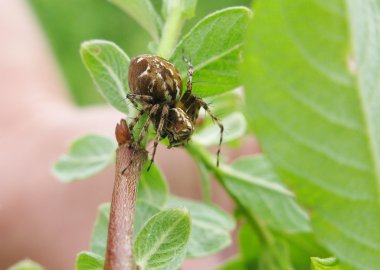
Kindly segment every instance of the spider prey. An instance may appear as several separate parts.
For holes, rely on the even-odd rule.
[[[137,109],[139,103],[142,107],[138,115],[129,124],[130,132],[145,113],[148,113],[148,117],[141,131],[137,140],[137,144],[140,144],[148,130],[150,123],[153,123],[156,133],[150,167],[154,160],[157,146],[160,139],[168,137],[169,143],[168,148],[181,146],[187,143],[191,139],[200,108],[203,107],[218,125],[220,129],[220,136],[219,147],[217,153],[217,167],[219,164],[219,158],[221,147],[223,131],[223,126],[214,114],[210,110],[206,102],[192,94],[192,77],[194,69],[190,61],[183,57],[188,66],[188,72],[187,89],[182,96],[182,80],[178,70],[175,66],[166,60],[158,56],[143,54],[132,59],[129,67],[128,80],[130,92],[127,97]]]

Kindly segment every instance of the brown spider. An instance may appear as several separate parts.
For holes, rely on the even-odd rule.
[[[190,140],[194,130],[196,120],[201,106],[205,109],[220,128],[220,139],[217,154],[217,166],[219,166],[219,158],[223,136],[223,126],[216,116],[211,112],[206,102],[192,94],[192,77],[194,69],[190,61],[183,57],[188,66],[188,75],[187,88],[186,92],[182,95],[182,79],[176,67],[166,60],[158,56],[143,54],[132,59],[129,67],[128,80],[129,86],[131,93],[126,96],[134,105],[138,110],[138,102],[142,107],[138,115],[128,124],[131,132],[135,125],[146,112],[149,112],[148,117],[138,137],[137,144],[139,145],[147,132],[150,123],[153,123],[156,133],[151,161],[148,170],[153,162],[159,140],[166,137],[170,140],[168,148],[182,146]]]

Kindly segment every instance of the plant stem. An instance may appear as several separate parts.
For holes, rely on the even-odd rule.
[[[204,164],[207,169],[212,172],[218,181],[239,207],[243,212],[248,222],[257,232],[261,242],[265,245],[270,246],[274,244],[274,240],[273,236],[267,227],[245,207],[235,195],[229,190],[224,181],[223,175],[224,176],[235,178],[235,176],[231,174],[230,169],[226,165],[222,165],[219,167],[217,167],[215,162],[211,159],[209,153],[200,146],[194,143],[186,145],[186,148],[190,153],[195,158]]]
[[[133,254],[133,234],[134,214],[135,210],[138,181],[140,175],[147,158],[147,154],[145,150],[140,148],[131,147],[129,131],[124,119],[116,128],[116,136],[119,146],[116,152],[116,163],[115,180],[112,198],[108,231],[107,247],[104,270],[133,270],[138,269],[135,262]]]
[[[177,42],[183,26],[185,21],[185,16],[181,13],[183,12],[176,12],[174,11],[169,13],[165,22],[164,26],[162,30],[162,35],[158,48],[158,54],[164,58],[168,58],[176,45]]]

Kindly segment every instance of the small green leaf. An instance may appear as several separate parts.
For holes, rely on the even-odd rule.
[[[189,239],[190,231],[190,216],[187,210],[183,209],[172,209],[168,210],[162,211],[152,217],[146,224],[137,237],[134,246],[134,252],[137,263],[142,270],[164,269],[176,261],[179,267],[180,262],[177,262],[179,256],[183,256],[183,252]]]
[[[211,203],[212,199],[212,192],[211,179],[210,179],[208,171],[206,167],[203,163],[199,162],[200,163],[197,163],[199,169],[201,181],[201,187],[202,191],[203,199],[205,203]]]
[[[77,257],[76,266],[76,270],[101,270],[103,269],[104,261],[104,257],[98,255],[91,252],[80,252]]]
[[[239,67],[241,46],[247,25],[251,16],[251,11],[244,7],[234,7],[218,11],[206,17],[202,20],[181,40],[169,60],[178,68],[180,72],[185,85],[187,76],[187,65],[183,60],[183,50],[186,57],[190,58],[194,68],[194,74],[193,78],[194,84],[193,91],[197,96],[204,97],[216,95],[235,88],[240,85],[239,74]]]
[[[225,173],[224,180],[227,189],[236,196],[236,197],[245,208],[255,216],[257,216],[273,229],[290,233],[303,232],[307,232],[311,230],[308,216],[304,210],[295,202],[293,196],[281,183],[270,164],[263,156],[253,156],[240,159],[233,164],[232,168],[222,167]]]
[[[130,60],[128,56],[115,44],[111,42],[102,40],[90,40],[82,43],[80,52],[83,61],[95,84],[98,90],[107,101],[114,107],[121,112],[128,113],[129,109],[128,104],[125,100],[128,89],[128,71]]]
[[[62,182],[70,182],[74,180],[83,179],[87,178],[101,171],[102,170],[114,161],[114,155],[116,146],[113,140],[107,137],[95,135],[88,135],[74,141],[70,147],[69,152],[61,156],[55,164],[53,168],[53,172]]]
[[[21,261],[14,265],[8,268],[7,270],[43,270],[42,266],[28,259]]]
[[[229,215],[217,207],[213,205],[172,197],[168,201],[168,207],[185,207],[190,211],[191,219],[191,233],[189,242],[187,246],[187,257],[192,257],[190,258],[205,256],[215,253],[230,245],[231,241],[230,233],[235,228],[235,222]]]
[[[98,215],[93,231],[91,239],[91,251],[102,256],[105,256],[108,234],[108,229],[110,210],[110,203],[105,203],[100,205],[98,211]],[[141,230],[143,226],[150,218],[161,210],[158,206],[146,201],[141,200],[137,200],[135,213],[134,228],[134,239]]]
[[[173,270],[180,270],[184,260],[185,260],[186,256],[186,248],[184,248],[180,254],[176,255],[176,256],[173,261],[171,261],[169,265],[168,265],[163,268],[159,268],[157,269]],[[157,268],[154,268],[152,269],[156,269]]]
[[[312,270],[341,270],[342,268],[340,267],[338,262],[336,258],[331,257],[329,258],[321,258],[313,257],[311,258]]]
[[[147,164],[142,173],[139,181],[137,197],[138,197],[138,200],[142,200],[150,203],[157,206],[157,207],[161,207],[165,205],[168,195],[168,189],[166,181],[164,177],[156,165],[152,164],[152,165],[149,171],[147,171]]]
[[[223,139],[223,143],[230,142],[242,138],[246,131],[247,127],[245,118],[242,113],[238,112],[234,112],[229,115],[221,120],[224,127]],[[215,124],[202,129],[194,134],[193,139],[196,142],[205,146],[219,145],[220,135],[220,128]]]
[[[161,29],[162,25],[162,21],[160,17],[157,13],[155,9],[150,0],[108,0],[112,3],[119,7],[139,23],[143,28],[149,32],[152,38],[157,42],[159,39],[159,33]]]
[[[224,263],[224,264],[218,267],[217,270],[248,270],[248,269],[245,264],[243,260],[237,257],[238,258],[233,258],[225,262]]]
[[[135,218],[134,225],[134,240],[140,232],[146,222],[154,215],[158,213],[161,209],[159,205],[152,204],[152,202],[148,202],[143,200],[138,200],[136,206]]]
[[[108,229],[110,210],[110,203],[104,203],[99,206],[97,219],[94,226],[92,234],[90,243],[91,251],[95,253],[104,257],[106,253],[106,249],[108,234]]]

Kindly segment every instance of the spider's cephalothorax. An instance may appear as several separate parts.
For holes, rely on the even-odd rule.
[[[184,145],[190,140],[194,130],[195,122],[198,116],[199,110],[202,106],[207,111],[220,127],[221,133],[219,147],[217,154],[217,164],[219,164],[220,147],[222,142],[223,126],[202,99],[192,95],[192,83],[193,67],[187,59],[183,59],[189,65],[188,74],[187,89],[182,96],[182,80],[178,71],[175,66],[166,60],[158,56],[150,55],[141,55],[132,59],[129,67],[128,82],[131,93],[126,96],[138,109],[138,104],[141,104],[140,112],[131,122],[129,126],[131,132],[135,125],[146,112],[148,112],[148,117],[139,135],[137,144],[140,144],[149,127],[150,123],[153,123],[156,133],[151,162],[153,162],[157,146],[160,139],[168,136],[169,142],[169,147],[175,147]]]

